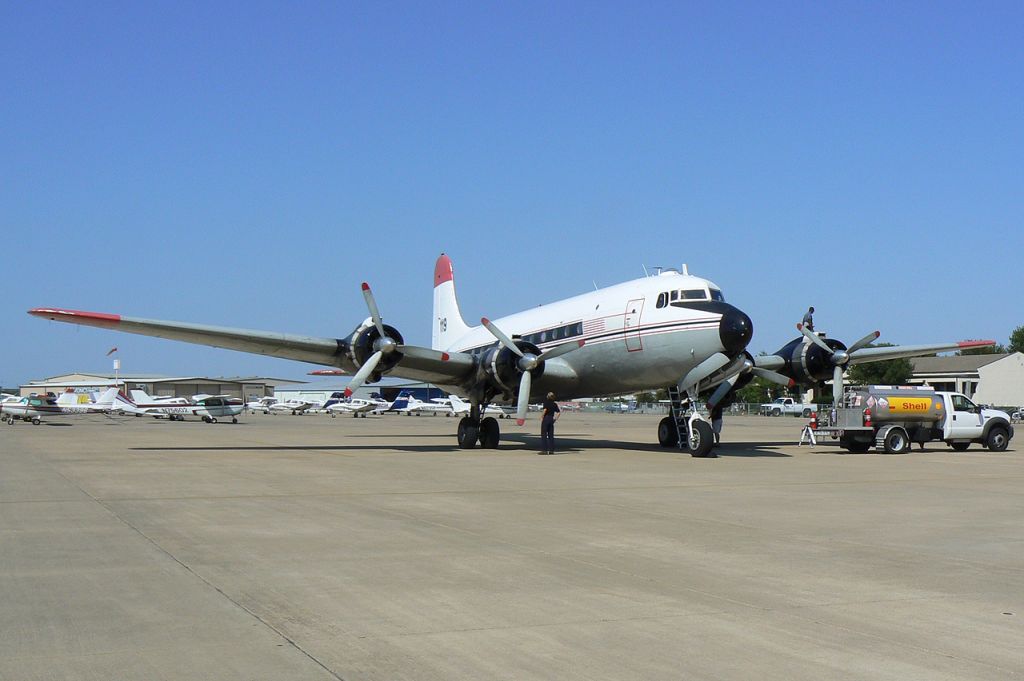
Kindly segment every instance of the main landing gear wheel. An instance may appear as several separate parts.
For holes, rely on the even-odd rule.
[[[469,417],[463,417],[460,421],[458,427],[457,435],[459,447],[463,449],[471,449],[475,447],[479,434],[479,426]]]
[[[238,421],[237,417],[232,417],[232,423],[237,425]]]
[[[665,448],[673,448],[678,446],[678,431],[674,420],[670,417],[665,417],[659,422],[658,429],[658,440],[660,445]]]
[[[714,445],[714,435],[711,425],[701,420],[695,420],[692,425],[692,434],[689,438],[688,443],[688,447],[692,457],[699,458],[710,458],[716,456],[711,452]]]
[[[481,448],[488,449],[497,449],[500,438],[500,427],[496,420],[489,416],[481,421],[479,439]]]
[[[31,419],[32,424],[37,426],[40,425],[41,420],[37,417]]]
[[[954,451],[961,452],[966,451],[970,446],[971,442],[954,442],[949,444]]]

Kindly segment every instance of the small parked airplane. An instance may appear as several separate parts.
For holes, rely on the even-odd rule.
[[[608,396],[666,387],[674,392],[672,414],[658,424],[658,440],[664,446],[686,446],[693,456],[711,456],[715,438],[709,420],[695,405],[705,395],[708,407],[724,405],[756,375],[784,385],[818,386],[835,377],[837,393],[842,394],[842,373],[850,365],[995,344],[991,341],[884,347],[866,347],[880,335],[875,331],[849,346],[801,329],[802,334],[772,355],[752,356],[746,349],[754,330],[749,316],[727,302],[717,283],[668,268],[653,276],[636,279],[530,309],[492,322],[484,317],[478,326],[467,325],[458,306],[451,259],[443,253],[435,263],[431,348],[406,344],[397,328],[384,324],[368,283],[361,287],[369,316],[344,338],[311,337],[53,308],[34,308],[28,314],[42,318],[309,362],[354,373],[346,393],[389,373],[434,384],[449,392],[468,397],[471,412],[459,420],[457,440],[461,448],[497,448],[501,432],[496,419],[483,416],[487,405],[496,402],[516,403],[518,423],[525,421],[529,401],[552,391],[561,399]]]
[[[450,415],[459,416],[466,416],[470,414],[472,405],[453,394],[447,398],[450,405]],[[493,416],[500,419],[508,418],[512,418],[516,413],[510,409],[499,405],[488,404],[483,412],[484,416]]]
[[[184,421],[186,416],[196,416],[208,423],[216,423],[218,418],[230,417],[233,423],[237,423],[237,417],[247,407],[241,399],[223,395],[196,395],[191,400],[181,397],[153,397],[140,390],[131,390],[132,399],[118,393],[115,398],[115,406],[117,411],[138,416],[146,415],[170,420]]]
[[[355,398],[351,396],[349,399],[337,401],[326,407],[325,411],[329,413],[333,419],[339,414],[350,414],[354,417],[365,417],[369,413],[382,413],[390,408],[391,404],[385,400]]]
[[[446,398],[437,398],[427,402],[420,400],[406,391],[402,391],[391,405],[385,410],[388,412],[394,412],[407,415],[415,415],[428,414],[436,416],[438,414],[451,415],[451,407]]]
[[[39,425],[45,417],[79,416],[100,414],[109,415],[114,407],[114,400],[119,391],[112,387],[99,396],[96,402],[79,402],[76,394],[70,393],[71,397],[66,397],[62,400],[50,394],[29,396],[12,400],[5,399],[0,405],[0,419],[12,426],[17,419]]]

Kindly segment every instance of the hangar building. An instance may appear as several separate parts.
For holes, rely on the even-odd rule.
[[[20,387],[20,395],[25,396],[35,393],[60,393],[69,389],[78,392],[101,390],[121,384],[127,390],[143,390],[153,396],[190,397],[197,394],[226,395],[247,399],[273,395],[277,385],[297,383],[296,381],[262,377],[169,377],[152,374],[70,373],[31,382]]]
[[[910,359],[914,372],[908,383],[912,385],[927,384],[937,390],[961,392],[976,402],[1001,407],[1024,407],[1024,353],[1014,352],[976,355],[925,357]]]

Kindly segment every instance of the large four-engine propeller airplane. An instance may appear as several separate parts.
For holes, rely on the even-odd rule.
[[[843,370],[850,365],[993,344],[989,341],[867,348],[878,335],[876,331],[848,347],[838,340],[822,338],[807,330],[773,355],[753,356],[746,349],[754,330],[749,316],[727,302],[717,284],[684,271],[667,270],[504,317],[472,326],[465,322],[457,301],[451,260],[444,253],[435,261],[432,340],[430,348],[405,343],[401,332],[383,322],[370,286],[361,286],[370,315],[345,338],[322,338],[51,308],[35,308],[28,313],[43,318],[296,360],[337,368],[353,375],[346,393],[389,374],[433,384],[470,400],[470,413],[458,421],[458,446],[496,448],[501,434],[496,418],[483,416],[489,403],[515,403],[519,425],[525,420],[529,403],[552,391],[561,399],[615,395],[670,386],[674,396],[671,415],[658,424],[658,441],[664,446],[686,446],[693,456],[710,456],[714,441],[712,426],[697,408],[698,398],[705,398],[709,409],[726,403],[756,375],[783,385],[817,386],[834,379],[839,392]]]

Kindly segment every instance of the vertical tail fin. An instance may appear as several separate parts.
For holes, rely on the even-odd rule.
[[[450,259],[447,255],[442,253],[435,264],[434,282],[432,348],[439,350],[446,350],[452,347],[453,343],[467,334],[470,328],[465,322],[461,314],[455,290],[452,264]]]

